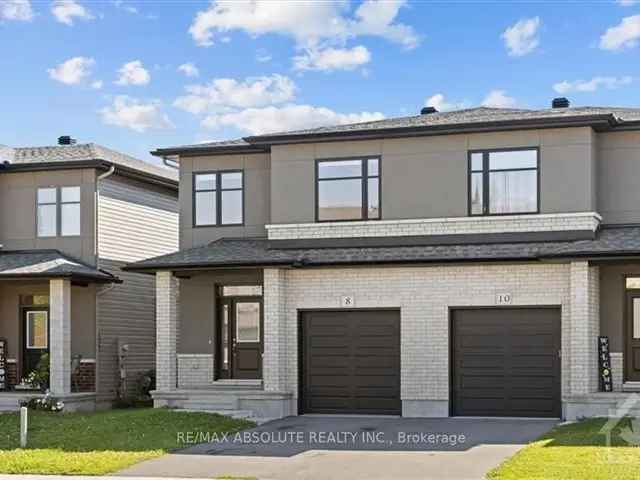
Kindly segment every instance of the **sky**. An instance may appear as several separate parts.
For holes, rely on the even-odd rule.
[[[95,142],[152,162],[149,151],[161,147],[237,138],[248,135],[417,114],[425,104],[446,110],[481,106],[546,108],[553,97],[567,96],[574,106],[640,106],[640,0],[527,2],[371,0],[357,1],[295,1],[61,0],[54,1],[0,0],[0,144],[12,146],[53,145],[59,135],[70,135],[80,143]]]

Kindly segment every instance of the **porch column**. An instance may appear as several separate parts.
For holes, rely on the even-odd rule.
[[[286,318],[285,301],[286,275],[283,269],[271,268],[273,269],[264,269],[263,277],[264,285],[263,289],[264,319],[264,345],[263,368],[263,378],[264,390],[282,392],[286,391],[286,369],[287,361],[286,338]]]
[[[575,261],[570,264],[570,290],[571,296],[570,305],[571,325],[570,340],[570,365],[571,395],[581,395],[596,392],[598,388],[597,338],[599,334],[599,267],[589,265],[588,261]]]
[[[156,390],[161,391],[175,390],[177,385],[177,343],[179,312],[179,280],[174,277],[171,271],[158,271],[156,275]]]
[[[49,315],[50,329],[50,390],[55,395],[65,395],[71,393],[71,284],[69,279],[51,279],[49,283],[50,293],[49,305],[50,311]]]

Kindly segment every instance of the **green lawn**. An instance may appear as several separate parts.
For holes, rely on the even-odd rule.
[[[27,449],[19,449],[19,414],[0,414],[0,473],[11,474],[73,474],[98,475],[117,471],[140,461],[160,456],[169,451],[189,446],[179,442],[178,432],[191,432],[206,432],[210,433],[233,432],[253,426],[252,422],[206,413],[179,412],[162,409],[128,409],[85,414],[76,413],[60,414],[29,412],[29,444]]]
[[[612,447],[606,447],[606,437],[599,432],[607,419],[591,419],[575,423],[557,427],[546,434],[537,441],[526,447],[499,467],[489,473],[488,478],[495,480],[636,480],[640,477],[640,446],[630,446],[623,438],[629,439],[635,434],[636,441],[640,444],[640,419],[636,420],[637,427],[633,428],[631,419],[623,419],[612,435]]]

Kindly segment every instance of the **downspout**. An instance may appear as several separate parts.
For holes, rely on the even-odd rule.
[[[112,283],[108,286],[102,288],[96,291],[95,312],[95,353],[94,376],[94,391],[97,400],[100,382],[99,378],[100,374],[99,361],[100,355],[101,333],[99,323],[99,304],[98,297],[113,289],[116,285]],[[99,189],[99,182],[112,175],[115,171],[115,166],[111,165],[107,171],[97,176],[96,178],[94,214],[94,250],[96,258],[96,268],[100,269],[100,260],[98,248],[98,228],[99,200],[100,196]]]

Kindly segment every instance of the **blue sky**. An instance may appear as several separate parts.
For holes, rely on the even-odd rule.
[[[547,107],[554,96],[567,95],[574,105],[640,106],[640,1],[627,0],[602,2],[430,2],[420,1],[252,2],[166,1],[0,0],[0,144],[15,146],[53,144],[59,135],[70,134],[81,142],[93,141],[148,160],[148,151],[157,147],[223,139],[258,133],[413,114],[428,102],[442,110],[487,105],[533,108]]]

